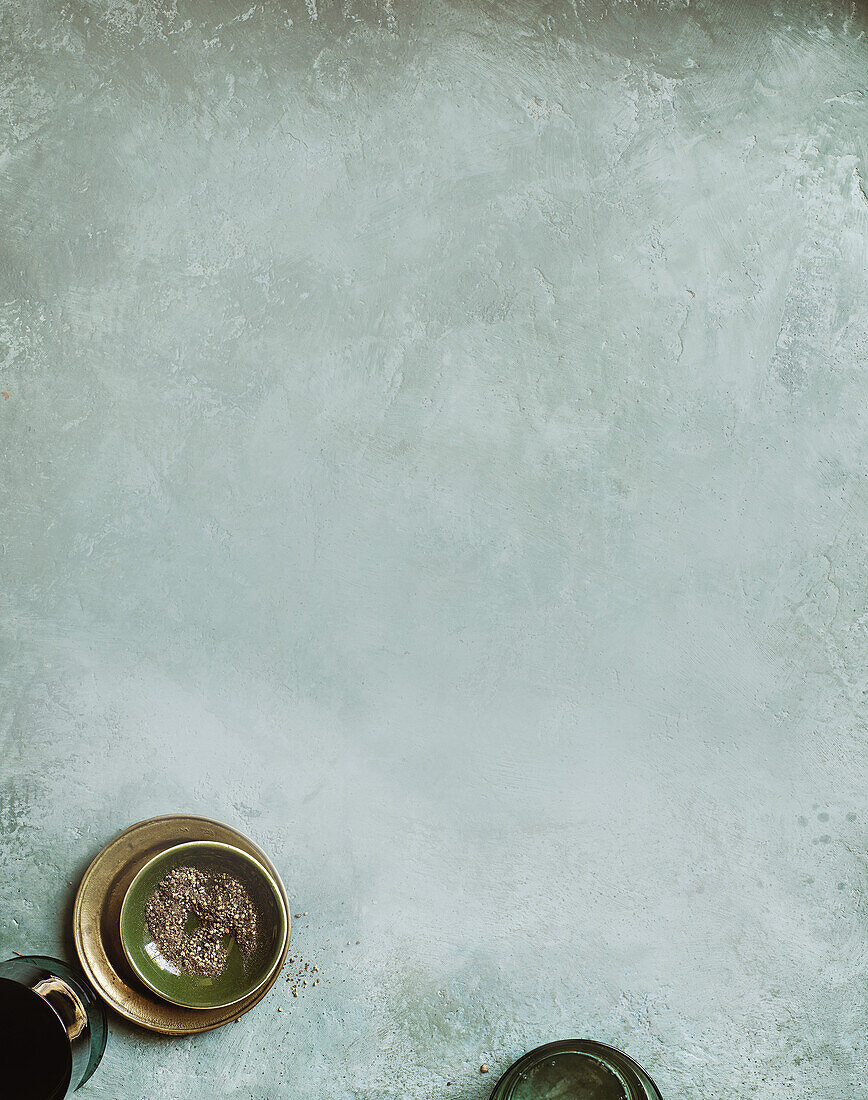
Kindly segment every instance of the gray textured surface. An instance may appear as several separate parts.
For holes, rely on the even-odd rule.
[[[648,1066],[668,1099],[849,1100],[865,1093],[866,470],[868,23],[864,6],[847,3],[408,3],[6,2],[0,80],[0,431],[2,435],[2,865],[0,950],[66,951],[70,889],[98,847],[132,820],[177,808],[221,817],[251,832],[281,866],[297,912],[295,948],[325,979],[293,999],[285,982],[240,1024],[188,1042],[158,1040],[114,1022],[111,1047],[87,1094],[96,1098],[328,1097],[480,1099],[512,1058],[538,1042],[578,1033],[622,1045]]]

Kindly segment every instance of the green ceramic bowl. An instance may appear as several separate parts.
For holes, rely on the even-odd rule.
[[[529,1052],[512,1065],[500,1079],[489,1100],[555,1100],[566,1097],[584,1100],[662,1100],[660,1092],[642,1067],[620,1050],[596,1041],[579,1039],[548,1043]]]
[[[287,934],[288,918],[278,887],[266,869],[252,857],[231,845],[201,841],[177,845],[153,857],[135,876],[124,897],[120,915],[120,939],[129,965],[147,987],[166,1001],[192,1009],[214,1009],[229,1006],[249,996],[267,981],[278,964]],[[207,873],[224,872],[234,875],[247,889],[258,912],[258,944],[253,954],[245,959],[233,938],[228,940],[228,960],[222,975],[210,978],[183,973],[163,956],[148,927],[145,912],[147,903],[164,876],[174,869],[181,866],[192,867]],[[191,913],[187,930],[192,931],[198,921]]]

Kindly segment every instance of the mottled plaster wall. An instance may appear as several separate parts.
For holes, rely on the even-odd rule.
[[[246,829],[272,852],[299,912],[294,947],[325,979],[293,999],[285,982],[240,1023],[194,1040],[168,1043],[114,1022],[111,1047],[87,1095],[110,1098],[482,1098],[511,1059],[535,1043],[578,1033],[617,1043],[645,1063],[669,1100],[851,1100],[865,1088],[866,472],[868,21],[864,4],[733,2],[183,2],[4,3],[0,4],[0,744],[0,950],[68,951],[69,892],[97,848],[132,820],[178,808],[218,816]]]

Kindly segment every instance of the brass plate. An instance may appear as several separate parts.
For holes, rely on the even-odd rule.
[[[278,872],[260,848],[238,831],[211,819],[189,815],[168,815],[150,819],[131,826],[102,849],[85,872],[76,896],[73,917],[74,939],[80,962],[91,983],[111,1008],[135,1024],[158,1033],[177,1036],[194,1034],[214,1029],[238,1018],[261,1000],[277,980],[287,955],[291,928],[288,899]],[[213,841],[234,845],[260,861],[273,877],[278,887],[287,915],[286,937],[281,955],[272,975],[265,985],[237,1004],[221,1009],[188,1009],[162,1001],[149,992],[136,978],[124,956],[119,937],[119,917],[122,900],[130,883],[140,868],[154,855],[179,843],[200,840]]]

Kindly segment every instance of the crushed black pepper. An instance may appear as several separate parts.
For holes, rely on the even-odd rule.
[[[184,973],[204,977],[216,977],[224,972],[228,959],[228,938],[234,939],[243,958],[248,959],[255,953],[258,940],[258,918],[256,909],[245,885],[227,872],[207,872],[188,866],[180,866],[167,873],[159,883],[146,904],[145,916],[152,935],[164,957]],[[192,920],[196,927],[189,928]]]

